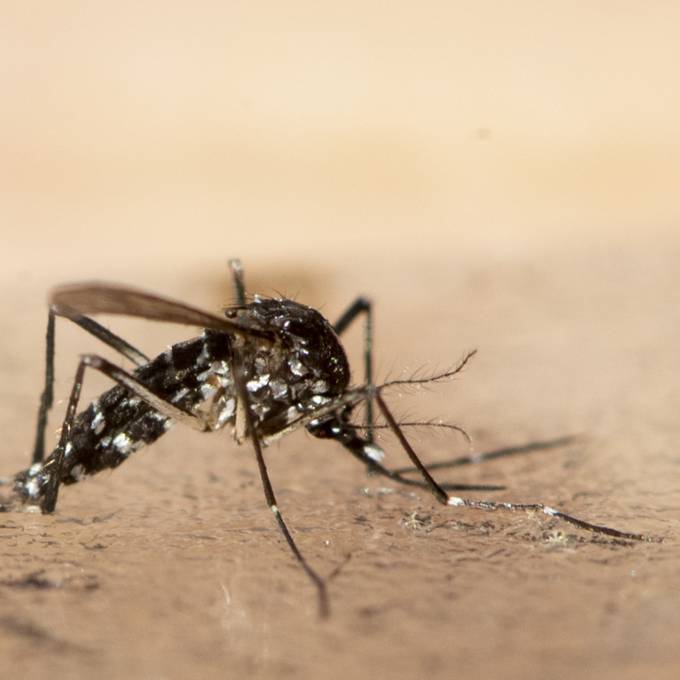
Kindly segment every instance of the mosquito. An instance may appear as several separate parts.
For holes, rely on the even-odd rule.
[[[292,554],[316,588],[321,617],[329,615],[327,583],[303,556],[279,509],[262,451],[267,445],[301,426],[316,437],[335,440],[366,466],[368,471],[402,484],[427,488],[444,505],[492,511],[536,511],[597,533],[628,540],[649,540],[645,536],[587,522],[541,503],[509,503],[450,496],[449,491],[496,490],[502,487],[437,483],[404,435],[405,423],[398,423],[382,394],[395,386],[424,384],[446,380],[461,372],[476,352],[468,352],[455,368],[432,376],[376,384],[373,379],[373,317],[371,301],[359,296],[332,325],[317,310],[286,298],[247,297],[240,260],[229,261],[237,303],[225,309],[222,317],[178,301],[118,284],[95,282],[75,283],[54,288],[49,295],[44,388],[40,399],[31,466],[13,477],[14,502],[39,507],[44,514],[54,512],[61,485],[71,485],[102,470],[119,466],[134,452],[158,439],[176,422],[207,433],[230,426],[237,443],[251,441],[266,501]],[[54,393],[55,319],[63,316],[135,364],[130,372],[97,354],[81,355],[56,448],[45,456],[45,431]],[[201,327],[202,335],[176,344],[152,359],[90,317],[97,314],[121,315]],[[339,337],[361,315],[364,321],[364,383],[351,387],[349,363]],[[374,439],[376,407],[414,466],[409,469],[389,469],[382,464],[384,452]],[[85,374],[87,368],[101,372],[117,384],[77,412]],[[359,426],[352,421],[353,412],[362,403],[365,409],[365,423]],[[416,470],[422,479],[404,476]],[[466,433],[454,424],[447,427]]]

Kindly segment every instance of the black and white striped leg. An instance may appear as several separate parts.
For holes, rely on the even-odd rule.
[[[57,315],[68,319],[139,366],[149,361],[148,357],[127,342],[92,319],[67,306],[54,304],[49,306],[46,337],[45,372],[45,381],[39,404],[34,445],[32,456],[32,463],[43,462],[45,451],[44,441],[48,415],[53,403],[55,340],[55,320]]]
[[[342,334],[360,314],[365,314],[364,331],[364,385],[373,387],[373,314],[371,301],[363,297],[358,297],[346,310],[334,324],[334,329],[338,335]],[[366,399],[365,412],[366,436],[371,444],[374,440],[374,414],[373,401],[370,396]]]
[[[209,429],[207,425],[200,417],[178,408],[152,392],[131,374],[98,355],[88,354],[81,357],[78,367],[69,399],[57,449],[54,461],[53,469],[49,470],[50,478],[46,492],[41,503],[41,509],[43,513],[51,513],[55,509],[60,485],[66,448],[70,438],[77,410],[86,368],[92,368],[101,372],[108,377],[127,388],[163,415],[201,431]]]
[[[243,376],[238,369],[233,371],[235,385],[239,400],[243,405],[246,429],[253,444],[266,501],[276,520],[279,528],[295,558],[317,589],[320,617],[325,618],[329,616],[330,610],[326,582],[308,563],[299,549],[289,530],[279,509],[263,455],[262,448],[253,416],[249,396]]]
[[[434,480],[413,449],[378,391],[375,395],[375,400],[387,423],[396,436],[414,465],[422,475],[433,495],[443,504],[455,507],[466,507],[489,511],[529,511],[540,512],[550,517],[555,517],[585,530],[622,539],[644,541],[654,541],[659,540],[642,534],[626,532],[600,525],[590,523],[541,503],[513,503],[466,499],[455,496],[449,496],[443,488]]]

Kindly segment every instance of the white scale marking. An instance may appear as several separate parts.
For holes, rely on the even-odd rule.
[[[322,394],[327,392],[329,388],[328,383],[323,380],[317,380],[312,387],[312,391],[317,394]]]
[[[34,498],[38,496],[40,488],[40,486],[37,478],[32,478],[24,484],[24,488],[29,497]]]
[[[129,436],[125,432],[121,432],[113,439],[112,443],[114,447],[118,449],[121,454],[126,455],[134,450],[133,443]]]
[[[197,366],[205,364],[211,358],[208,351],[208,344],[204,342],[201,352],[197,358],[195,364]]]
[[[210,383],[203,383],[200,387],[201,395],[205,401],[215,394],[217,390],[216,386]]]
[[[236,405],[236,401],[234,397],[227,399],[224,411],[228,414],[229,418],[230,417],[235,414]]]
[[[105,419],[101,411],[97,411],[91,423],[91,428],[97,435],[101,433],[104,429],[106,425]]]
[[[207,380],[207,379],[211,374],[213,369],[209,368],[196,375],[196,379],[200,382]]]
[[[287,409],[286,416],[286,423],[288,424],[299,418],[300,412],[295,406],[292,406]]]
[[[186,388],[182,388],[171,398],[171,403],[176,403],[183,399],[189,392],[189,389],[185,387]]]
[[[70,474],[79,482],[85,475],[85,471],[83,465],[77,464],[71,468]]]
[[[288,394],[288,388],[287,384],[283,381],[278,379],[270,381],[269,385],[271,393],[273,398],[278,400],[282,400],[286,398]]]
[[[258,377],[247,382],[246,386],[249,392],[254,392],[268,385],[270,378],[270,374],[265,374]]]
[[[301,377],[305,375],[308,371],[305,365],[301,362],[299,358],[296,357],[289,359],[288,364],[291,371],[295,376]]]
[[[226,361],[216,361],[211,364],[211,370],[215,373],[221,376],[227,376],[230,374],[229,365]]]
[[[381,448],[374,444],[364,444],[363,449],[365,454],[371,459],[377,462],[379,462],[383,460],[385,456],[384,452]],[[334,430],[340,428],[332,428],[332,432]]]

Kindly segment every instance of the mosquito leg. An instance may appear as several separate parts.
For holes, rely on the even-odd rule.
[[[48,413],[53,404],[54,363],[55,347],[55,320],[57,315],[68,319],[98,339],[138,365],[149,362],[149,358],[133,346],[92,319],[77,312],[67,306],[61,305],[50,305],[48,313],[48,320],[46,338],[45,384],[40,400],[37,419],[36,432],[32,458],[32,463],[40,463],[44,458],[44,442]]]
[[[142,365],[150,361],[149,357],[123,339],[106,328],[90,317],[84,315],[65,305],[60,305],[54,304],[50,306],[50,310],[54,315],[66,318],[71,321],[90,334],[128,359],[137,366]]]
[[[455,496],[449,496],[444,490],[433,478],[420,460],[401,430],[378,391],[375,395],[376,402],[391,429],[408,455],[414,465],[420,472],[434,496],[443,504],[456,507],[467,507],[489,511],[536,511],[551,517],[555,517],[585,530],[622,539],[646,541],[657,540],[641,534],[625,532],[608,527],[590,523],[541,503],[512,503],[465,499]]]
[[[337,334],[341,335],[352,322],[361,314],[365,314],[364,331],[364,384],[373,387],[373,317],[371,301],[363,297],[358,297],[346,310],[334,324],[334,328]],[[369,396],[366,400],[365,422],[367,431],[367,439],[371,444],[374,440],[374,434],[373,430],[374,418],[373,400]]]
[[[54,372],[55,321],[55,315],[51,308],[48,313],[48,321],[46,333],[45,374],[45,381],[43,390],[40,399],[37,417],[36,432],[32,457],[32,463],[41,462],[44,458],[44,443],[46,426],[48,413],[53,404]]]
[[[555,517],[582,529],[593,532],[623,539],[650,542],[659,542],[658,538],[653,537],[642,534],[626,532],[605,526],[591,523],[578,518],[541,503],[513,503],[466,499],[450,496],[446,504],[453,506],[461,506],[490,511],[504,510],[514,512],[519,511],[540,512],[550,517]]]
[[[336,423],[331,423],[329,436],[333,438],[344,446],[353,456],[366,465],[369,473],[380,475],[400,484],[422,488],[431,489],[430,484],[420,479],[411,479],[403,476],[401,471],[384,467],[371,453],[376,447],[369,441],[356,436],[353,431],[344,429]],[[439,485],[442,489],[452,491],[496,491],[505,489],[505,486],[493,485],[472,485],[452,483],[440,483]]]
[[[228,261],[228,265],[232,275],[234,287],[236,295],[236,300],[238,305],[246,305],[246,298],[244,278],[242,263],[239,258],[233,258]]]
[[[45,467],[54,467],[49,471],[50,478],[45,495],[41,503],[42,513],[53,513],[56,504],[67,446],[70,439],[81,393],[85,370],[87,367],[97,370],[128,389],[162,414],[201,431],[205,431],[209,428],[201,418],[179,408],[152,392],[132,375],[100,356],[91,354],[81,356],[69,399],[55,456],[49,460]]]
[[[265,497],[267,504],[274,515],[280,530],[294,556],[309,578],[314,584],[317,590],[320,616],[325,619],[329,616],[330,610],[326,583],[307,562],[295,542],[289,530],[277,505],[275,494],[269,477],[260,442],[253,416],[248,392],[246,388],[243,376],[239,374],[239,370],[233,371],[235,385],[239,399],[244,405],[245,424],[254,448]]]

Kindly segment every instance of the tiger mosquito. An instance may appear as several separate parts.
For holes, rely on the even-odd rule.
[[[593,524],[541,503],[512,503],[462,498],[447,491],[497,490],[504,487],[437,483],[404,435],[404,423],[397,422],[382,395],[390,387],[431,383],[451,378],[463,369],[476,351],[469,352],[455,368],[429,377],[390,381],[379,385],[373,381],[372,340],[373,317],[371,301],[359,296],[332,325],[317,310],[287,298],[246,297],[243,270],[239,260],[229,262],[236,294],[236,304],[225,309],[223,317],[171,299],[126,286],[100,282],[75,283],[54,288],[49,295],[45,361],[45,382],[39,405],[31,466],[13,476],[13,503],[37,506],[46,514],[54,512],[61,485],[71,485],[102,470],[119,466],[134,452],[162,436],[176,421],[205,433],[220,430],[229,425],[238,444],[251,441],[267,504],[292,554],[316,588],[321,617],[329,615],[327,581],[305,560],[278,506],[262,451],[269,443],[302,426],[315,437],[335,440],[367,467],[368,472],[389,478],[394,482],[429,489],[441,504],[490,511],[535,511],[596,533],[627,540],[651,540],[646,536]],[[130,372],[97,354],[81,355],[56,448],[45,456],[45,432],[54,392],[55,319],[63,316],[135,364]],[[101,313],[202,327],[202,335],[176,344],[152,359],[90,317]],[[339,337],[361,315],[364,319],[364,382],[351,387],[349,363]],[[374,412],[376,408],[415,467],[391,470],[382,464],[384,453],[374,440]],[[85,373],[88,368],[101,372],[116,384],[78,413],[78,406]],[[351,421],[353,410],[364,403],[365,423],[359,427]],[[412,479],[404,473],[418,471],[423,479]],[[12,509],[11,502],[0,509]]]

